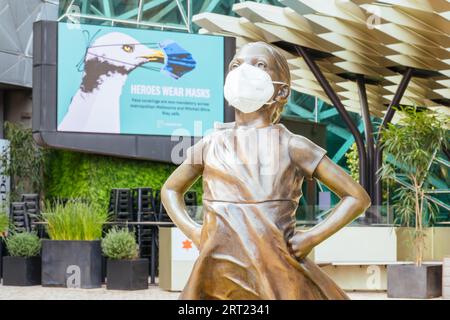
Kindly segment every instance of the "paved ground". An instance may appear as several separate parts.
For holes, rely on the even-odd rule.
[[[177,299],[179,292],[169,292],[161,289],[157,286],[150,286],[148,290],[132,291],[126,291],[106,290],[106,288],[92,289],[78,289],[56,288],[45,288],[40,286],[26,287],[20,287],[4,286],[0,285],[0,300],[12,300],[16,299],[31,300],[154,300],[163,299],[168,300]],[[383,300],[387,299],[385,292],[348,292],[349,296],[354,300]]]
[[[16,299],[31,300],[155,300],[164,299],[166,300],[177,299],[179,292],[170,292],[162,290],[158,286],[150,285],[148,290],[130,291],[108,290],[105,287],[97,289],[80,289],[58,288],[51,288],[39,286],[25,287],[4,286],[0,285],[0,300],[12,300]]]

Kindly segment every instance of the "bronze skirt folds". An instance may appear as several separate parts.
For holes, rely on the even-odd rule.
[[[346,294],[318,267],[308,259],[298,261],[289,253],[285,236],[291,235],[294,225],[290,225],[290,217],[297,206],[295,202],[289,201],[270,201],[258,203],[240,204],[205,200],[204,205],[205,222],[202,232],[202,246],[200,250],[200,255],[180,299],[309,299],[347,299]],[[283,234],[282,230],[286,230],[288,234]]]

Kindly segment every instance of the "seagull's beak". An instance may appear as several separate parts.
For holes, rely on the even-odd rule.
[[[148,54],[141,57],[144,58],[148,60],[148,62],[164,62],[165,56],[164,52],[160,50],[153,50]]]

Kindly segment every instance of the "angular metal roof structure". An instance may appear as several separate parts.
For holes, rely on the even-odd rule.
[[[57,20],[58,7],[59,1],[41,0],[0,0],[0,83],[28,87],[32,87],[32,35],[33,23],[38,20]]]

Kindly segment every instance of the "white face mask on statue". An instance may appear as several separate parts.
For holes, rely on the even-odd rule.
[[[259,68],[246,63],[244,63],[235,69],[231,70],[226,77],[224,88],[224,95],[229,104],[244,113],[250,113],[256,111],[266,104],[271,104],[275,102],[274,100],[268,101],[272,98],[275,89],[273,83],[284,84],[283,82],[273,81],[268,73]]]

